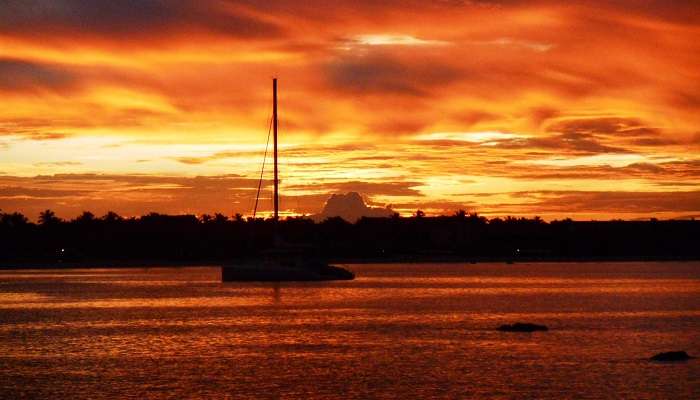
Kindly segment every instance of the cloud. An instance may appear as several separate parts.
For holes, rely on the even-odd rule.
[[[340,217],[350,222],[354,222],[363,217],[389,217],[395,212],[389,208],[370,207],[366,205],[362,197],[356,192],[350,192],[346,194],[334,194],[327,200],[321,213],[311,216],[315,221],[322,221],[331,217]]]
[[[46,89],[60,91],[74,88],[78,83],[77,77],[72,73],[66,69],[56,66],[43,65],[16,59],[0,58],[0,91],[33,91],[39,89]]]
[[[626,163],[622,161],[622,165],[603,165],[599,163],[592,165],[567,165],[563,167],[555,165],[538,165],[536,169],[522,171],[518,170],[514,173],[508,173],[504,175],[519,179],[540,180],[577,180],[586,179],[609,180],[642,179],[647,179],[653,182],[659,179],[675,178],[674,185],[700,186],[699,182],[694,178],[700,178],[700,161],[675,161],[655,163],[644,161]]]
[[[196,214],[221,212],[228,215],[235,213],[251,214],[259,180],[236,175],[184,177],[125,174],[54,174],[31,177],[0,176],[0,200],[3,210],[21,211],[31,217],[48,208],[52,209],[63,218],[74,217],[86,209],[100,215],[112,210],[126,216],[144,214],[151,211],[173,214]],[[307,188],[325,191],[325,193],[307,194],[303,187],[285,187],[286,192],[282,194],[281,203],[283,214],[293,213],[308,214],[317,212],[328,198],[328,192],[348,188],[366,189],[376,194],[412,196],[418,193],[408,187],[411,183],[396,183],[338,182],[332,185]],[[265,180],[258,210],[268,214],[272,206],[270,190],[271,182]],[[365,215],[380,215],[379,211],[373,207],[367,207]],[[349,212],[356,212],[358,208],[349,203]],[[331,210],[339,204],[331,203]],[[341,204],[345,197],[339,196]]]
[[[403,202],[405,201],[392,202],[389,206],[393,209],[399,211],[404,215],[410,215],[419,209],[429,215],[450,215],[459,210],[477,210],[480,208],[478,203],[476,203],[465,201],[458,201],[442,199],[430,200],[424,200]],[[480,197],[479,194],[470,193],[470,196]]]
[[[269,77],[279,76],[281,139],[285,146],[285,184],[299,188],[285,199],[285,212],[316,212],[329,193],[355,191],[375,201],[403,203],[406,207],[440,209],[472,204],[471,191],[519,192],[555,187],[607,191],[614,186],[623,191],[685,190],[698,181],[698,167],[692,163],[700,149],[698,98],[691,83],[699,80],[700,42],[696,40],[698,2],[622,1],[599,0],[566,4],[554,1],[351,1],[105,0],[8,0],[0,10],[0,90],[4,98],[0,113],[0,134],[5,145],[0,171],[28,177],[40,171],[95,171],[102,177],[58,178],[43,185],[61,189],[74,186],[79,195],[58,206],[67,212],[88,205],[121,207],[127,213],[232,210],[246,213],[260,157],[252,151],[238,151],[238,146],[258,149],[264,142],[270,108]],[[421,141],[411,140],[414,136],[433,132],[499,132],[514,135]],[[157,175],[205,175],[212,188],[196,189],[203,182]],[[253,182],[214,181],[212,177],[234,171]],[[49,203],[27,192],[23,203],[28,209]],[[135,170],[149,176],[142,183],[126,177]],[[45,164],[79,158],[81,166]],[[38,183],[30,179],[16,185],[34,189]],[[487,210],[505,210],[498,207],[491,197]],[[533,210],[514,201],[514,210]]]
[[[617,153],[626,153],[630,151],[627,149],[602,143],[596,136],[588,133],[568,132],[540,137],[505,139],[494,141],[492,145],[499,148],[508,149],[524,149],[528,148],[539,149],[555,149],[569,153],[582,154]]]
[[[116,38],[136,38],[163,37],[186,32],[208,32],[243,38],[277,36],[281,30],[271,23],[241,12],[231,7],[224,7],[225,3],[208,0],[121,0],[116,2],[108,0],[5,0],[0,12],[0,33],[30,36],[47,34],[73,36],[88,35],[116,41]]]
[[[33,165],[40,166],[75,166],[82,165],[82,163],[81,162],[69,161],[58,161],[54,162],[42,162],[36,163]]]
[[[241,152],[223,151],[219,152],[205,156],[197,157],[176,157],[175,160],[181,163],[186,164],[194,165],[195,164],[201,164],[212,161],[234,157],[240,156]]]
[[[72,217],[87,209],[100,215],[112,210],[125,215],[139,215],[152,211],[175,214],[190,213],[194,214],[220,212],[231,214],[233,210],[247,214],[251,208],[257,186],[257,180],[233,175],[227,175],[211,177],[175,177],[143,175],[87,174],[57,174],[27,177],[0,176],[0,200],[3,205],[3,210],[18,210],[32,217],[36,215],[43,209],[49,208],[54,210],[63,217]]]
[[[663,146],[679,144],[677,140],[662,136],[662,130],[649,126],[638,119],[617,117],[573,118],[556,119],[561,113],[547,108],[534,111],[533,117],[537,124],[545,124],[545,135],[530,137],[505,137],[497,139],[492,144],[497,147],[508,149],[523,149],[528,148],[555,149],[580,154],[621,153],[633,153],[631,146]]]
[[[556,212],[566,214],[599,212],[616,213],[645,213],[670,212],[683,213],[700,211],[700,191],[664,192],[612,192],[602,191],[598,192],[588,191],[543,191],[538,193],[541,197],[533,209],[542,212]]]
[[[368,56],[354,56],[340,57],[325,66],[325,74],[331,86],[337,89],[360,94],[394,94],[416,96],[426,95],[433,87],[446,85],[457,80],[460,75],[458,69],[444,64],[438,64],[427,61],[418,63],[414,62],[408,63],[387,54],[373,54]]]
[[[23,139],[40,141],[45,140],[54,140],[66,138],[69,135],[59,132],[46,131],[51,125],[51,121],[43,121],[36,119],[21,119],[19,120],[8,120],[0,123],[0,136],[12,136],[19,137]]]
[[[610,117],[597,117],[595,118],[568,119],[557,121],[547,127],[548,132],[557,132],[565,134],[580,135],[603,135],[623,137],[655,137],[660,134],[660,130],[649,126],[638,119],[634,118]]]
[[[504,46],[524,49],[533,51],[538,52],[545,52],[551,50],[555,45],[548,43],[541,43],[532,41],[522,40],[505,37],[486,41],[477,41],[473,43],[481,45],[493,46],[491,45],[500,46]]]
[[[681,167],[673,163],[662,164],[663,171],[645,164],[631,165],[621,170],[641,174],[658,174],[667,178],[657,180],[659,187],[675,187],[674,191],[557,191],[547,190],[494,193],[470,192],[458,200],[418,194],[401,182],[387,184],[360,182],[337,183],[328,187],[322,184],[307,189],[323,190],[366,189],[378,197],[387,196],[398,200],[386,207],[370,207],[359,194],[334,195],[329,198],[327,193],[308,194],[304,187],[288,188],[281,201],[284,214],[291,212],[306,214],[316,213],[327,200],[327,205],[318,218],[339,215],[351,221],[362,216],[388,216],[393,209],[407,214],[419,209],[431,214],[451,214],[458,209],[473,210],[489,215],[538,215],[558,218],[583,216],[590,218],[609,218],[615,215],[632,218],[656,213],[669,216],[700,212],[699,182],[700,170],[696,164],[695,181],[680,180],[668,181],[675,176],[668,170]],[[0,200],[4,211],[20,211],[33,218],[46,208],[54,209],[60,217],[71,218],[86,210],[101,215],[111,210],[126,216],[141,215],[151,211],[173,214],[195,214],[221,212],[230,215],[237,212],[247,215],[251,212],[258,180],[233,175],[188,177],[173,177],[141,175],[73,174],[56,174],[32,177],[0,176]],[[269,190],[265,190],[260,207],[266,214],[271,206]],[[615,176],[608,166],[595,169],[607,177]]]
[[[354,181],[332,182],[324,181],[312,184],[300,185],[291,185],[284,187],[288,190],[323,190],[329,192],[344,192],[355,193],[359,192],[372,196],[405,196],[420,197],[424,195],[420,192],[412,187],[419,186],[421,182],[403,181],[374,182],[358,181]]]

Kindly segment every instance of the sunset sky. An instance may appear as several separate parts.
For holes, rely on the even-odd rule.
[[[279,77],[282,209],[285,215],[317,213],[330,194],[357,191],[372,205],[391,208],[408,216],[420,208],[428,214],[450,214],[461,208],[490,216],[521,215],[549,219],[671,218],[700,216],[700,2],[694,1],[635,0],[625,1],[412,1],[40,0],[3,0],[0,5],[0,204],[3,212],[20,211],[35,220],[39,211],[48,208],[69,219],[88,209],[101,216],[110,209],[128,217],[149,212],[251,214],[271,109],[271,77]],[[267,189],[264,212],[272,207]]]

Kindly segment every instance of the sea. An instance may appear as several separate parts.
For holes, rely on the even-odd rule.
[[[353,281],[314,283],[220,283],[220,267],[180,267],[0,270],[0,399],[512,399],[700,399],[700,359],[668,363],[650,362],[649,358],[659,352],[681,350],[700,357],[700,262],[590,262],[582,263],[375,264],[347,265],[358,277]],[[548,325],[548,332],[518,333],[497,331],[498,326],[518,321]]]

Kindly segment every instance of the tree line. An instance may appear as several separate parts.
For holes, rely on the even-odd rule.
[[[223,214],[205,215],[168,215],[153,213],[138,217],[124,218],[113,212],[98,217],[87,211],[72,220],[60,219],[51,209],[41,212],[37,223],[33,223],[20,213],[0,213],[0,262],[19,262],[126,261],[141,260],[189,262],[226,260],[257,256],[271,249],[274,243],[299,248],[333,260],[361,261],[422,260],[489,260],[676,259],[700,259],[700,221],[691,220],[599,221],[575,221],[568,219],[548,222],[538,218],[489,218],[459,210],[454,215],[429,217],[418,210],[413,217],[363,218],[352,224],[336,216],[317,223],[305,217],[291,217],[276,222],[271,219],[245,218],[239,214],[229,217]]]

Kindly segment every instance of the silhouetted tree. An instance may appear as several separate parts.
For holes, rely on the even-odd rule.
[[[0,224],[10,227],[10,228],[24,226],[28,224],[28,219],[22,214],[18,212],[14,212],[10,214],[4,213],[0,214]]]
[[[228,221],[228,217],[220,213],[216,213],[214,216],[214,222],[218,224],[223,224],[227,222]]]
[[[40,212],[38,221],[40,225],[45,226],[54,225],[60,223],[61,221],[55,214],[52,210],[48,209],[47,210]]]
[[[92,212],[86,211],[85,210],[82,214],[77,217],[76,216],[75,222],[80,223],[90,223],[95,221],[95,216]]]
[[[206,219],[190,215],[168,215],[153,213],[137,218],[124,219],[112,211],[98,220],[88,211],[69,222],[61,222],[50,209],[40,214],[40,226],[31,223],[21,213],[0,213],[0,259],[56,260],[58,250],[65,249],[60,259],[99,260],[103,259],[204,260],[254,256],[271,247],[275,231],[286,242],[314,248],[317,253],[331,258],[386,259],[406,257],[413,259],[453,256],[468,259],[510,257],[520,248],[519,259],[574,259],[644,257],[689,258],[700,259],[700,247],[697,242],[700,232],[700,222],[689,220],[606,221],[602,222],[565,220],[548,222],[538,218],[509,217],[488,219],[475,213],[457,212],[452,216],[401,218],[396,214],[389,218],[362,218],[354,225],[338,217],[316,223],[305,217],[287,218],[274,225],[272,219],[235,217],[231,220],[220,213]]]
[[[108,223],[110,223],[119,222],[123,220],[123,217],[112,211],[108,211],[105,215],[101,217],[102,220]]]
[[[487,223],[487,219],[483,216],[479,216],[477,212],[470,212],[467,216],[467,220],[472,223],[477,224],[485,224]]]

